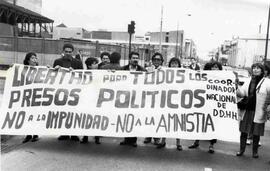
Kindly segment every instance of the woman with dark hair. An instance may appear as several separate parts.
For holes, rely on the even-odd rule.
[[[38,60],[36,53],[32,52],[30,52],[26,54],[24,61],[23,60],[24,65],[37,66],[38,66],[37,58]]]
[[[269,103],[270,83],[269,78],[264,77],[264,67],[261,63],[256,63],[251,66],[252,72],[252,76],[250,82],[245,82],[243,86],[239,87],[237,91],[237,96],[241,98],[245,98],[245,105],[242,105],[242,110],[241,115],[239,114],[240,120],[241,118],[239,129],[241,133],[240,138],[240,151],[235,155],[240,156],[244,154],[246,146],[246,142],[249,134],[253,135],[253,139],[252,158],[259,158],[258,151],[260,136],[264,135],[265,122],[267,121],[267,115],[266,110]]]
[[[169,67],[172,68],[181,68],[181,62],[179,58],[175,57],[174,57],[170,59],[169,63]],[[161,141],[157,146],[158,149],[163,148],[166,146],[166,138],[162,138]],[[183,149],[180,143],[180,139],[177,138],[176,140],[176,144],[177,150],[182,151]]]
[[[85,63],[88,70],[98,69],[98,59],[94,57],[90,57],[86,59]],[[82,141],[81,139],[80,143],[84,144],[88,143],[88,136],[83,136]],[[100,141],[100,136],[95,136],[95,143],[97,144],[101,144]]]
[[[38,66],[37,57],[36,53],[32,52],[30,52],[26,54],[24,61],[23,60],[24,65],[37,66]],[[39,139],[38,136],[39,135],[27,135],[24,139],[22,143],[25,143],[31,140],[33,142],[37,141]]]
[[[205,70],[222,70],[222,64],[216,61],[212,61],[214,62],[209,62],[205,64],[204,69]],[[216,139],[209,140],[210,143],[208,152],[212,154],[213,152],[214,154],[214,145],[217,141],[217,139]],[[188,147],[191,149],[199,147],[199,140],[195,140],[193,144],[190,146]]]
[[[216,61],[214,61],[210,63],[211,67],[210,71],[211,70],[222,70],[223,68],[222,69],[222,64]],[[204,68],[204,70],[208,70],[208,68]]]
[[[175,57],[174,57],[170,59],[168,67],[173,68],[180,68],[181,66],[181,62],[179,58]]]

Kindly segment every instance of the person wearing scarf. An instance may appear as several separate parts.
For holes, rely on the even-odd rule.
[[[249,134],[253,134],[253,139],[252,158],[259,158],[258,151],[260,136],[264,136],[264,131],[265,123],[267,119],[265,109],[266,104],[267,94],[269,95],[270,91],[270,83],[268,78],[264,78],[264,67],[261,63],[256,63],[251,66],[252,72],[252,76],[250,82],[247,82],[241,87],[237,90],[237,96],[242,98],[247,97],[247,101],[245,109],[238,113],[243,114],[243,116],[239,115],[240,119],[240,124],[239,129],[241,133],[240,138],[240,151],[235,155],[240,156],[244,154],[246,146],[246,142]]]

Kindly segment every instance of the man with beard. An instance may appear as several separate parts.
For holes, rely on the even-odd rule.
[[[121,69],[125,70],[134,71],[146,71],[143,67],[138,64],[139,60],[139,53],[135,52],[131,52],[129,55],[129,64],[122,67],[124,68]],[[127,137],[123,140],[125,141],[120,142],[120,145],[130,145],[134,147],[137,147],[137,137]]]

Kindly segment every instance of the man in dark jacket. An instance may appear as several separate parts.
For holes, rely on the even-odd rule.
[[[122,67],[124,68],[121,69],[125,70],[134,71],[146,71],[144,67],[143,69],[142,65],[141,67],[138,62],[139,62],[139,53],[135,52],[131,52],[129,55],[129,64]]]
[[[110,59],[108,58],[110,58],[110,54],[107,52],[102,52],[100,56],[101,61],[102,62],[98,64],[98,69],[101,69],[102,66],[107,64],[110,63]]]
[[[135,71],[146,71],[143,67],[138,64],[139,60],[139,53],[135,52],[131,52],[129,55],[129,64],[124,66],[122,69],[124,70]],[[133,147],[137,147],[137,137],[127,137],[123,140],[125,141],[120,142],[120,145],[132,145]]]
[[[76,69],[83,69],[83,65],[82,62],[77,59],[73,58],[72,53],[73,55],[74,48],[72,44],[66,43],[68,44],[64,44],[63,48],[63,52],[62,57],[55,60],[53,66],[54,68],[65,67],[63,68]]]
[[[59,69],[61,67],[72,69],[83,69],[83,67],[82,62],[75,58],[73,58],[72,53],[73,55],[74,48],[72,44],[66,43],[63,47],[63,52],[62,57],[55,60],[53,66],[54,68]],[[66,140],[70,139],[70,136],[64,135],[62,135],[58,137],[58,140]],[[79,141],[79,137],[77,136],[71,136],[71,140],[78,141]]]

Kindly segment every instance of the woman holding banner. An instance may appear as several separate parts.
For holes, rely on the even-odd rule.
[[[181,63],[179,58],[175,57],[174,57],[170,59],[168,67],[169,66],[171,68],[181,68]],[[161,141],[157,146],[158,149],[164,148],[166,145],[166,138],[162,138]],[[180,139],[176,139],[176,144],[177,150],[182,151],[183,149],[180,143]]]
[[[222,70],[222,66],[221,63],[214,61],[215,62],[210,62],[205,64],[204,69],[205,70]],[[217,141],[217,139],[216,139],[209,140],[210,143],[208,152],[212,154],[213,152],[214,154],[214,145]],[[193,149],[199,147],[199,140],[195,140],[195,142],[190,146],[187,148]]]
[[[98,69],[98,59],[94,57],[90,57],[86,59],[85,63],[88,70],[97,69]],[[82,140],[79,142],[83,144],[88,143],[88,136],[83,136]],[[100,138],[99,136],[95,136],[95,143],[97,144],[101,144],[100,142]]]
[[[243,112],[243,115],[238,117],[241,119],[239,129],[241,133],[240,138],[240,151],[235,155],[242,156],[245,151],[248,134],[253,134],[253,139],[252,158],[259,158],[258,151],[260,136],[264,136],[265,123],[267,119],[267,113],[266,111],[269,104],[270,82],[269,78],[264,77],[264,67],[261,63],[256,63],[251,66],[252,72],[252,76],[250,82],[245,82],[243,86],[239,87],[237,91],[237,96],[246,99],[244,104],[240,106]]]
[[[26,54],[24,61],[23,60],[24,65],[37,66],[38,66],[38,61],[37,61],[38,59],[36,53],[32,52],[30,52]],[[38,136],[39,135],[27,135],[24,139],[22,143],[25,143],[31,140],[33,142],[37,141],[39,139]]]

